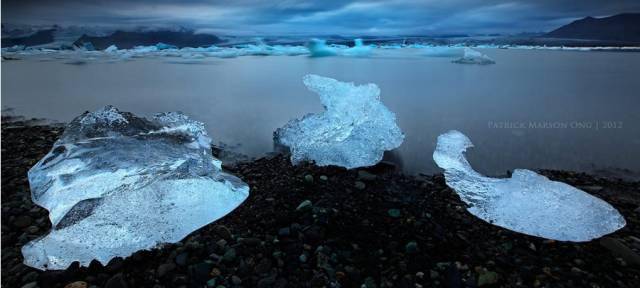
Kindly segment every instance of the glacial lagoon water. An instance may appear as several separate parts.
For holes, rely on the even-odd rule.
[[[307,74],[315,74],[360,84],[374,82],[380,87],[382,102],[397,115],[399,126],[406,136],[403,145],[388,156],[408,173],[440,173],[431,157],[438,135],[453,128],[471,137],[477,146],[466,155],[477,171],[486,175],[501,175],[516,168],[537,169],[542,168],[611,173],[615,175],[637,177],[640,171],[640,53],[531,50],[477,49],[497,62],[493,65],[468,65],[451,63],[451,58],[424,57],[416,50],[362,57],[250,56],[226,59],[214,58],[187,60],[176,57],[152,57],[118,61],[91,59],[76,61],[51,57],[34,57],[2,62],[2,108],[13,108],[15,114],[67,122],[87,109],[92,111],[110,103],[122,110],[148,116],[159,111],[181,111],[205,124],[215,143],[222,142],[234,151],[257,158],[273,150],[273,131],[291,119],[322,110],[318,96],[305,88],[301,78]]]

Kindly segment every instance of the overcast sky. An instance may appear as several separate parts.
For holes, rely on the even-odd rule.
[[[476,34],[481,33],[511,33],[548,31],[583,16],[605,16],[626,12],[640,12],[640,0],[532,0],[516,1],[494,0],[403,0],[381,1],[290,0],[276,1],[241,0],[106,0],[2,0],[2,22],[17,24],[47,24],[118,27],[183,26],[207,32],[244,35],[289,35],[331,34],[354,35],[400,35],[417,34],[426,35],[456,33]]]

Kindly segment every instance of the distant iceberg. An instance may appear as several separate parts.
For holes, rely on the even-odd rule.
[[[177,242],[193,231],[226,215],[243,202],[249,194],[249,187],[239,179],[222,171],[220,161],[212,157],[209,138],[202,123],[193,120],[178,112],[162,113],[149,120],[108,106],[94,112],[87,112],[70,122],[52,150],[30,169],[28,175],[33,202],[49,211],[52,228],[49,234],[26,244],[22,249],[25,264],[38,269],[66,269],[74,260],[87,267],[94,258],[105,265],[114,257],[125,257],[139,250],[153,248],[164,243]]]
[[[465,46],[464,51],[464,55],[460,58],[456,60],[452,61],[455,63],[464,64],[478,64],[480,65],[495,64],[495,61],[486,55],[480,52]]]
[[[274,140],[276,145],[288,147],[291,153],[291,160],[294,164],[306,160],[313,160],[319,166],[333,165],[352,168],[374,165],[382,159],[384,151],[396,148],[403,142],[404,136],[397,124],[395,114],[387,109],[380,101],[380,90],[376,84],[355,85],[316,75],[307,75],[302,79],[308,89],[318,94],[325,111],[317,114],[308,114],[301,119],[293,120],[274,132]]]
[[[317,39],[316,40],[315,38],[310,40],[307,46],[308,46],[309,52],[311,57],[319,57],[334,56],[338,54],[337,49],[334,48],[327,45],[325,40]]]
[[[111,45],[105,49],[104,48],[104,52],[111,53],[116,52],[118,51],[118,47],[115,45]]]
[[[492,224],[522,233],[545,238],[566,241],[587,241],[613,232],[625,226],[626,222],[620,213],[606,202],[567,184],[551,180],[530,170],[520,169],[514,170],[511,178],[494,178],[486,177],[473,170],[464,155],[466,149],[474,146],[463,133],[453,130],[439,136],[433,158],[437,165],[443,169],[447,185],[457,192],[461,199],[470,206],[467,210],[477,217]]]
[[[368,45],[364,45],[364,43],[362,39],[355,39],[354,42],[354,46],[346,49],[342,51],[342,54],[347,56],[366,57],[371,55],[373,50],[373,47]]]
[[[177,49],[178,49],[178,47],[174,45],[164,43],[160,42],[155,45],[155,47],[159,50]]]

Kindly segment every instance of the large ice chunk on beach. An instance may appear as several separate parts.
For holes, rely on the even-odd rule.
[[[439,136],[433,158],[439,167],[443,169],[447,185],[456,191],[464,202],[471,206],[467,210],[472,214],[488,222],[517,232],[545,238],[566,241],[587,241],[615,231],[625,226],[626,222],[620,213],[606,202],[565,183],[550,180],[546,177],[529,170],[515,169],[511,178],[494,178],[486,177],[473,170],[464,155],[466,149],[474,146],[469,139],[459,131],[450,131]]]
[[[75,261],[86,267],[94,258],[104,264],[114,257],[124,257],[142,249],[149,249],[164,243],[177,242],[193,231],[224,216],[244,201],[250,192],[248,186],[236,177],[222,171],[220,161],[212,157],[209,138],[202,123],[192,120],[180,112],[162,113],[148,120],[108,106],[91,113],[87,112],[72,121],[50,151],[28,173],[33,202],[49,210],[52,228],[49,234],[24,246],[22,252],[27,265],[41,269],[64,269]]]
[[[458,59],[453,61],[454,63],[465,64],[481,64],[479,65],[495,64],[495,61],[486,55],[480,52],[468,47],[464,47],[464,53],[462,57]]]
[[[382,159],[384,151],[396,148],[403,142],[404,136],[396,122],[395,114],[387,109],[380,101],[380,89],[374,84],[357,85],[338,81],[334,79],[315,75],[307,75],[302,79],[308,89],[318,94],[325,111],[317,114],[309,114],[300,119],[293,120],[274,132],[275,145],[288,147],[291,153],[291,160],[294,164],[306,160],[313,160],[318,166],[334,165],[351,168],[375,165]]]

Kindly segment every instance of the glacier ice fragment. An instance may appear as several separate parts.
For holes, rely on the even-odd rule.
[[[110,46],[104,49],[104,53],[105,52],[109,53],[116,52],[118,51],[118,47],[115,45],[110,45]]]
[[[164,43],[160,42],[155,45],[155,46],[157,49],[158,50],[165,50],[174,49],[178,49],[178,47],[174,45]]]
[[[359,38],[354,40],[354,46],[346,49],[342,52],[343,55],[350,56],[363,57],[370,56],[372,53],[373,47],[369,45],[364,45],[364,43],[362,39]]]
[[[384,151],[396,148],[403,142],[404,136],[396,122],[395,114],[387,109],[380,101],[380,90],[377,85],[371,83],[357,86],[352,83],[341,82],[334,79],[315,75],[307,75],[302,79],[308,89],[318,94],[325,111],[317,114],[309,114],[300,119],[293,120],[274,132],[275,145],[288,147],[291,153],[291,160],[294,164],[306,160],[313,160],[319,166],[334,165],[351,168],[375,165],[382,159]]]
[[[479,65],[495,64],[495,61],[486,55],[481,53],[481,52],[475,50],[468,47],[464,47],[464,53],[462,57],[458,59],[453,61],[454,63],[465,64],[481,64]]]
[[[626,225],[625,220],[616,209],[604,201],[565,183],[550,180],[546,177],[529,170],[521,169],[514,170],[511,178],[494,178],[486,177],[473,170],[463,154],[467,148],[474,146],[468,138],[460,132],[453,130],[439,136],[433,158],[437,165],[443,169],[447,185],[457,192],[463,201],[469,205],[468,212],[483,220],[507,229],[526,234],[555,240],[580,242],[590,240],[618,230]]]
[[[245,200],[249,192],[248,186],[236,177],[222,171],[220,161],[212,157],[209,138],[202,123],[192,120],[180,112],[161,113],[148,120],[108,106],[94,112],[87,112],[70,122],[52,150],[30,169],[28,175],[33,202],[49,210],[52,228],[49,234],[26,244],[22,249],[25,264],[40,269],[64,269],[75,261],[86,267],[94,258],[104,264],[114,257],[125,257],[139,250],[153,248],[163,243],[177,242],[193,231],[226,215]]]
[[[333,56],[337,55],[337,50],[333,47],[331,47],[327,45],[325,40],[317,39],[311,39],[308,45],[309,52],[311,57],[320,57]]]

